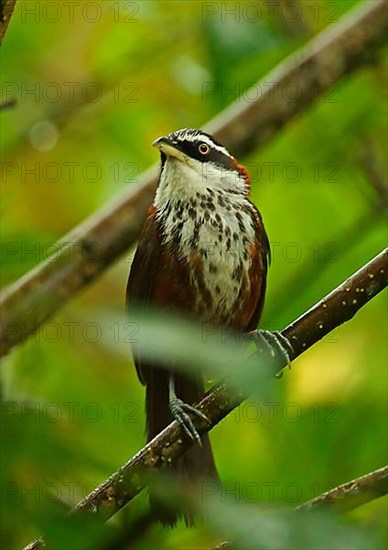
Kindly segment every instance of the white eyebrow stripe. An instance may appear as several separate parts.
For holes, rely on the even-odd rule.
[[[216,144],[210,139],[207,136],[203,135],[199,135],[201,136],[196,136],[200,138],[200,141],[204,142],[210,146],[211,148],[215,149],[220,152],[224,154],[229,157],[231,157],[230,153],[222,146]]]
[[[207,136],[203,134],[199,133],[195,133],[188,131],[186,131],[175,138],[179,141],[202,142],[206,143],[210,147],[222,153],[231,158],[233,158],[231,154],[222,146],[216,144]]]

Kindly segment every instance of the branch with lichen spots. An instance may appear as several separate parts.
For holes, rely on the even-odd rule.
[[[295,511],[308,511],[323,507],[328,507],[332,508],[336,511],[343,513],[350,511],[362,505],[387,494],[388,492],[388,465],[330,490],[303,504],[297,507]]]

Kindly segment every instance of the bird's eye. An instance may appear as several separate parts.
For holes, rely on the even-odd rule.
[[[209,153],[210,149],[210,147],[205,143],[201,143],[198,147],[198,151],[203,155],[205,155]]]

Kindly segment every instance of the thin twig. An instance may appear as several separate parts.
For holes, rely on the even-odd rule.
[[[295,511],[309,511],[324,507],[330,507],[341,513],[345,513],[384,495],[388,493],[388,466],[386,466],[332,489],[297,507]]]
[[[10,98],[12,99],[5,100],[0,102],[0,111],[4,111],[12,108],[16,106],[17,105],[17,101],[16,98]]]
[[[292,118],[306,109],[324,95],[329,88],[364,65],[372,63],[385,38],[387,29],[386,4],[384,0],[367,2],[351,12],[338,23],[325,30],[279,65],[255,86],[264,93],[247,95],[258,98],[251,102],[241,101],[226,109],[206,125],[206,129],[229,148],[236,156],[241,157],[266,143]],[[152,201],[156,183],[157,169],[152,169],[141,177],[140,184],[132,188],[114,203],[104,208],[82,223],[63,238],[55,249],[55,256],[41,264],[4,290],[0,298],[2,313],[1,355],[5,355],[14,346],[25,341],[30,336],[78,291],[97,277],[136,241],[148,207]],[[290,85],[298,87],[298,101],[289,101],[285,92]]]
[[[294,359],[335,328],[353,317],[359,309],[386,287],[388,272],[388,248],[377,256],[295,321],[283,330],[282,334],[291,342],[294,349],[293,357]],[[151,441],[124,465],[78,504],[73,513],[84,511],[96,513],[104,520],[109,519],[138,494],[146,484],[147,474],[177,460],[193,443],[185,434],[175,421]],[[210,430],[245,399],[248,397],[244,390],[237,390],[235,382],[226,377],[206,393],[197,407],[209,418],[210,424],[201,424],[194,420],[199,433],[203,434]],[[26,550],[34,550],[42,546],[42,538],[28,545]]]

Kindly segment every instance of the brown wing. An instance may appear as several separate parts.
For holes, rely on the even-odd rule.
[[[152,206],[142,229],[139,241],[131,267],[126,290],[126,298],[127,306],[130,316],[133,311],[143,311],[148,309],[154,293],[157,280],[157,276],[160,264],[161,248],[154,220],[154,210]],[[142,383],[146,384],[145,370],[142,366],[141,354],[136,351],[135,345],[132,350],[138,377]]]
[[[144,309],[149,302],[153,292],[158,266],[160,262],[161,248],[154,220],[154,211],[152,207],[149,210],[148,216],[143,226],[138,244],[131,267],[126,290],[126,298],[128,307],[135,306],[139,308]]]
[[[189,313],[193,302],[187,266],[182,262],[164,246],[160,242],[159,232],[155,222],[155,209],[151,206],[149,213],[142,230],[129,275],[126,292],[127,306],[129,313],[139,311],[158,308],[172,310]],[[146,364],[134,345],[132,351],[139,379],[144,384],[148,383],[150,369],[152,365]]]
[[[264,304],[266,288],[266,282],[268,266],[271,260],[270,253],[270,246],[267,234],[259,212],[256,210],[257,214],[256,219],[256,239],[252,253],[252,266],[250,272],[250,277],[255,294],[252,298],[253,302],[256,304],[253,312],[246,327],[246,331],[251,331],[257,328],[262,312]]]

